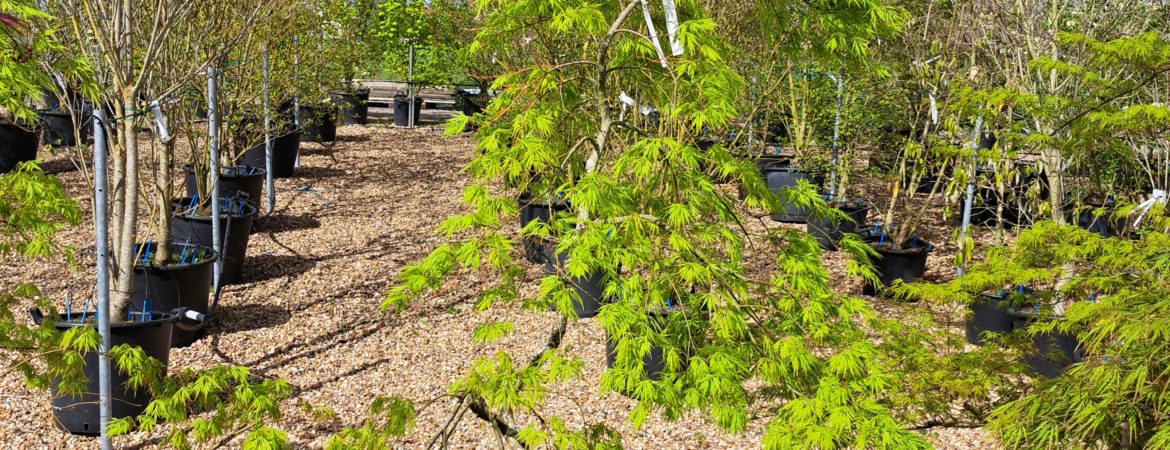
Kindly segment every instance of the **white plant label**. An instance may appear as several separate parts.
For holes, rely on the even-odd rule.
[[[150,102],[150,107],[153,113],[153,116],[160,136],[160,140],[164,143],[169,143],[172,139],[167,129],[165,118],[163,114],[161,106],[158,100]]]
[[[661,0],[665,11],[665,17],[668,35],[673,56],[683,56],[684,50],[677,38],[679,23],[676,6],[674,0]]]
[[[665,70],[669,68],[665,54],[658,39],[657,33],[654,25],[647,0],[641,0],[641,4],[646,25],[648,30],[649,38],[659,57],[661,65]]]

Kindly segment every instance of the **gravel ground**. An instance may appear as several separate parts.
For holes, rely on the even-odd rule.
[[[421,408],[415,431],[399,444],[404,448],[422,448],[453,408],[452,400],[431,401],[445,393],[449,383],[464,373],[476,358],[504,350],[528,356],[545,338],[557,319],[553,313],[521,313],[507,305],[482,314],[470,309],[478,288],[490,280],[475,275],[459,276],[400,315],[385,318],[375,310],[391,278],[405,265],[418,260],[441,241],[433,231],[443,218],[461,209],[460,197],[467,180],[458,170],[470,160],[473,146],[469,137],[444,137],[429,126],[412,131],[378,125],[340,128],[341,141],[331,148],[305,143],[297,178],[278,180],[276,213],[258,221],[259,233],[252,235],[243,283],[224,290],[219,317],[207,337],[187,348],[172,350],[170,368],[205,368],[220,364],[243,364],[262,377],[282,377],[292,384],[295,395],[283,407],[285,417],[276,425],[287,432],[297,448],[322,448],[329,435],[344,426],[360,423],[373,396],[401,396],[414,400]],[[584,418],[616,425],[627,448],[757,448],[764,425],[759,420],[743,435],[725,436],[703,417],[693,416],[669,424],[657,416],[637,431],[624,423],[635,402],[617,395],[600,395],[596,382],[604,369],[604,335],[596,323],[585,319],[571,323],[565,341],[586,359],[584,378],[553,387],[547,407],[578,426]],[[0,375],[0,449],[96,448],[96,439],[68,435],[54,429],[46,395],[25,389],[18,374]],[[0,289],[32,280],[51,298],[85,298],[92,294],[93,270],[73,270],[55,262],[21,262],[0,265]],[[935,429],[927,435],[941,449],[995,448],[990,438],[979,429]],[[454,448],[492,448],[497,441],[482,422],[466,416],[452,439]],[[471,343],[472,330],[480,323],[505,318],[514,320],[516,332],[495,344],[484,346]],[[81,267],[93,267],[92,231],[84,226],[64,231],[61,240],[77,248]],[[77,171],[58,174],[89,213],[86,182]],[[948,277],[950,249],[944,247],[930,260],[930,277]],[[121,448],[153,448],[152,436],[137,433],[116,441]],[[44,156],[49,169],[69,166],[60,154]],[[764,220],[752,224],[752,235],[780,225]],[[839,257],[826,258],[835,273],[844,270]],[[838,287],[859,295],[861,287],[842,283]],[[542,274],[534,267],[527,276],[534,281]]]

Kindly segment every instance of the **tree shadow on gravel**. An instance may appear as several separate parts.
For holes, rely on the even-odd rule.
[[[214,353],[230,364],[246,366],[258,374],[263,376],[268,370],[290,364],[296,361],[316,356],[333,350],[338,346],[348,343],[357,342],[368,338],[384,328],[392,327],[394,322],[383,319],[380,315],[378,315],[353,323],[345,324],[335,330],[309,338],[304,337],[297,341],[275,349],[264,355],[251,361],[243,362],[238,361],[223,352],[219,346],[219,335],[213,335],[211,345]]]
[[[383,357],[376,360],[365,362],[359,366],[342,373],[330,377],[326,379],[322,379],[304,387],[298,386],[292,386],[291,389],[293,397],[299,396],[306,392],[314,391],[330,383],[336,382],[340,380],[363,372],[372,368],[390,361],[388,357]]]
[[[321,179],[330,178],[338,178],[347,176],[346,170],[330,167],[300,166],[296,171],[296,177],[301,178]]]
[[[287,309],[273,305],[253,304],[243,305],[220,305],[216,311],[212,326],[209,328],[208,335],[223,335],[269,328],[285,324],[290,320],[291,314]]]
[[[253,233],[278,232],[292,231],[319,228],[321,224],[320,220],[313,215],[309,214],[293,215],[282,214],[278,215],[266,216],[257,219],[254,223],[253,229]]]
[[[337,138],[337,142],[355,143],[366,142],[370,140],[369,134],[363,134],[361,135],[339,135]]]
[[[318,143],[313,145],[303,146],[299,151],[300,156],[311,156],[322,155],[332,157],[336,148],[336,141],[335,143],[323,144]],[[337,142],[344,142],[339,139]]]
[[[248,255],[244,265],[245,269],[241,279],[241,283],[254,283],[279,278],[299,276],[314,267],[320,258],[313,258],[297,255],[272,255],[262,254],[260,255]]]

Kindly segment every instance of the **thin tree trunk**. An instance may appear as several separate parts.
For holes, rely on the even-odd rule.
[[[135,259],[135,243],[139,188],[138,145],[135,133],[135,122],[130,119],[138,92],[132,88],[123,91],[123,99],[127,119],[122,122],[122,140],[125,153],[125,200],[121,218],[120,240],[115,243],[115,252],[117,264],[114,287],[111,297],[111,309],[114,317],[123,317],[129,309],[133,286],[133,271]]]
[[[157,223],[158,227],[156,241],[158,245],[156,253],[158,260],[164,263],[170,261],[171,253],[170,243],[172,239],[171,228],[171,202],[174,197],[172,180],[173,174],[174,145],[172,141],[168,143],[163,143],[156,137],[156,141],[160,144],[160,149],[157,162],[159,166],[156,172],[157,176],[155,183],[158,197],[158,212]]]

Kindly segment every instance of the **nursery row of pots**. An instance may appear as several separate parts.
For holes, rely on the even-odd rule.
[[[143,349],[146,354],[167,366],[171,348],[188,346],[200,338],[216,309],[220,292],[214,289],[214,269],[217,262],[221,262],[220,287],[241,282],[249,241],[266,177],[266,144],[260,143],[242,152],[235,165],[223,168],[218,178],[221,213],[217,219],[210,216],[210,202],[199,197],[199,186],[205,183],[191,166],[185,167],[186,197],[174,200],[171,225],[170,259],[164,263],[154,262],[160,248],[156,241],[137,245],[138,263],[135,267],[134,287],[128,317],[111,322],[112,345],[129,344]],[[285,126],[271,139],[273,178],[286,178],[295,175],[301,141],[331,142],[336,140],[336,114],[331,106],[302,105],[300,110],[303,127]],[[78,395],[59,392],[57,379],[53,385],[53,411],[58,427],[73,434],[93,435],[99,432],[97,353],[84,354],[88,386]],[[111,373],[113,386],[113,418],[131,417],[142,413],[151,400],[149,390],[129,388],[127,375],[114,369]],[[85,320],[88,312],[77,314],[68,310],[59,317],[51,318],[59,330],[93,325]],[[213,248],[213,221],[218,221],[222,252],[217,253]],[[364,116],[364,109],[360,112],[340,108],[342,119]],[[37,322],[45,319],[34,313]]]
[[[338,118],[343,124],[366,124],[369,89],[335,92],[332,104],[297,105],[289,100],[280,106],[282,125],[271,139],[271,161],[267,160],[267,145],[263,143],[249,146],[232,165],[221,169],[219,180],[220,216],[211,217],[211,203],[199,196],[199,187],[207,184],[192,166],[185,166],[186,197],[173,201],[170,250],[172,257],[164,263],[155,263],[160,243],[148,242],[137,245],[138,263],[135,267],[135,279],[128,318],[111,322],[111,345],[127,344],[138,347],[166,367],[172,347],[184,347],[199,339],[218,305],[220,292],[213,289],[215,263],[222,263],[219,286],[240,283],[250,240],[269,161],[274,178],[288,178],[295,173],[302,141],[316,141],[323,144],[336,142]],[[74,434],[95,435],[99,431],[97,353],[84,354],[88,385],[80,395],[61,393],[54,382],[53,413],[59,427]],[[141,415],[151,400],[149,390],[130,388],[125,374],[112,370],[113,396],[113,418]],[[75,313],[67,312],[53,319],[61,332],[71,327],[92,326],[85,319],[90,312]],[[35,159],[36,131],[13,127],[13,134],[20,131],[23,144],[30,135],[32,152],[26,159]],[[213,251],[213,222],[218,222],[222,252]],[[0,147],[6,146],[9,128],[0,130]],[[242,129],[259,124],[259,118],[241,121]],[[296,115],[291,111],[298,111],[302,126],[294,126]],[[39,313],[34,313],[34,320],[43,320]],[[235,137],[239,141],[247,141],[246,137]]]
[[[213,289],[214,265],[222,259],[221,285],[240,282],[248,243],[258,208],[246,198],[258,198],[265,176],[263,169],[244,166],[226,168],[221,178],[221,203],[224,208],[218,220],[223,251],[219,254],[212,249],[213,217],[200,211],[198,197],[194,194],[194,173],[188,172],[187,186],[189,197],[175,200],[171,226],[172,242],[167,244],[172,257],[164,263],[155,263],[153,257],[160,249],[160,243],[148,242],[137,245],[138,262],[135,267],[134,286],[128,315],[125,320],[111,321],[112,345],[128,344],[142,348],[146,354],[167,366],[170,348],[189,346],[203,335],[207,321],[215,312],[219,292]],[[97,354],[87,352],[85,370],[89,385],[81,395],[61,394],[54,383],[53,412],[59,427],[73,434],[96,434],[99,430]],[[127,374],[112,370],[114,418],[140,415],[150,400],[148,390],[127,387]],[[92,325],[85,321],[85,315],[68,311],[55,319],[58,330]]]

